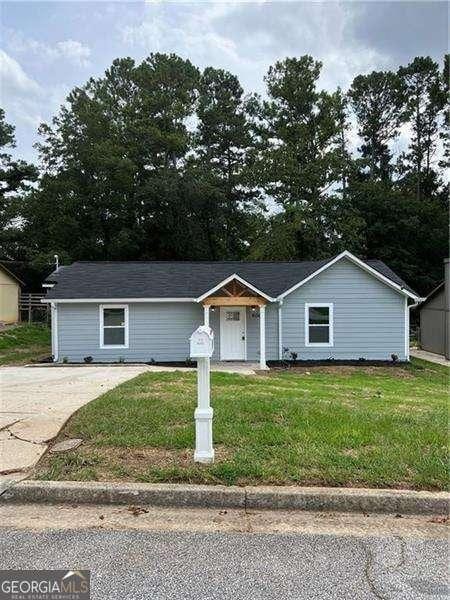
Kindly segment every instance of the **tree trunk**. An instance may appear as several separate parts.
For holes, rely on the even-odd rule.
[[[421,187],[422,158],[422,142],[421,140],[422,128],[420,116],[420,111],[419,94],[416,100],[416,129],[417,141],[416,164],[417,173],[416,178],[416,196],[417,200],[421,199],[422,192]]]

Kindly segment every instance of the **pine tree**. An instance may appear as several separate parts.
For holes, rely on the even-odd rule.
[[[23,234],[19,216],[22,196],[28,191],[33,183],[37,181],[38,173],[36,167],[22,160],[14,160],[8,150],[15,147],[15,130],[14,126],[6,122],[4,110],[0,108],[0,258],[15,260],[23,258]]]

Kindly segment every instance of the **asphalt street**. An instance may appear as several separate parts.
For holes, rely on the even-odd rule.
[[[0,530],[1,569],[43,568],[67,569],[91,569],[92,599],[125,600],[258,599],[379,600],[427,600],[447,597],[446,576],[448,553],[443,527],[430,525],[429,519],[421,523],[414,523],[414,527],[405,519],[405,536],[399,519],[394,528],[386,521],[367,521],[367,535],[361,522],[355,528],[345,516],[339,528],[335,517],[331,517],[329,527],[326,515],[311,515],[309,527],[307,515],[283,528],[260,527],[261,531],[235,531],[229,525],[238,523],[239,515],[220,518],[214,521],[218,526],[216,531],[209,530],[214,517],[210,514],[208,527],[198,526],[194,512],[190,531],[188,510],[178,516],[175,510],[159,517],[149,514],[127,516],[132,525],[110,519],[107,510],[100,515],[98,507],[83,515],[84,508],[77,508],[75,521],[69,526],[70,514],[63,511],[67,524],[61,523],[54,529],[48,529],[44,520],[35,512],[36,524],[11,526],[15,519],[4,518]],[[93,528],[90,520],[96,512],[101,524]],[[174,523],[165,530],[161,523]]]

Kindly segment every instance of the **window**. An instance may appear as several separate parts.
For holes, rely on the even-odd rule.
[[[240,311],[227,311],[225,317],[227,321],[239,321],[240,319]]]
[[[329,303],[305,303],[305,346],[333,346],[333,304]]]
[[[128,305],[100,305],[100,348],[128,348]]]

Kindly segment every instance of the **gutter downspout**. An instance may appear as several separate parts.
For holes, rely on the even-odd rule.
[[[58,346],[58,322],[57,303],[51,301],[51,336],[52,348],[53,362],[58,362],[58,355],[59,351]]]
[[[283,300],[279,300],[278,309],[278,335],[279,357],[280,362],[283,358],[283,354],[282,333],[282,310]]]

